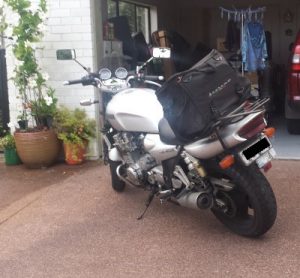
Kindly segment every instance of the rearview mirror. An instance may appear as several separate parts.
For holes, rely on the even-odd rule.
[[[57,60],[76,60],[76,53],[74,49],[61,49],[56,51]]]
[[[80,103],[81,106],[89,106],[93,104],[99,103],[99,101],[98,100],[86,99],[85,100],[81,100]]]
[[[170,48],[162,47],[156,47],[154,48],[153,49],[153,57],[156,58],[170,58],[171,56],[171,50]]]

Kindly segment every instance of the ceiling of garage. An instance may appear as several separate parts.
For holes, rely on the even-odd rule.
[[[253,7],[257,6],[268,5],[281,4],[284,2],[284,4],[295,3],[300,3],[300,0],[285,0],[287,1],[277,0],[212,0],[208,1],[204,0],[186,0],[185,3],[189,2],[191,4],[200,6],[205,7],[209,7],[209,8],[213,7],[224,6],[228,8],[229,7],[243,8],[251,6]],[[183,0],[178,0],[178,4],[179,3]]]

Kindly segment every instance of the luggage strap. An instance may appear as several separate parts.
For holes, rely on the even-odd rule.
[[[220,142],[224,150],[227,150],[228,148],[225,144],[220,135],[219,131],[219,127],[217,126],[215,126],[214,130],[218,139]]]

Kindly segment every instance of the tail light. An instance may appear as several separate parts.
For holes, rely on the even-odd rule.
[[[295,72],[290,72],[288,78],[288,99],[291,101],[295,101],[300,100],[300,96],[299,94],[300,90],[300,86],[299,82],[300,78],[300,71],[299,73]],[[300,68],[300,65],[299,66]]]
[[[292,59],[292,71],[300,71],[300,43],[299,45],[297,41],[297,45],[294,48]]]
[[[264,130],[266,126],[266,122],[263,116],[263,114],[261,114],[259,115],[250,121],[239,130],[238,133],[239,136],[244,138],[249,139],[253,137]]]
[[[299,101],[300,99],[300,71],[300,32],[297,37],[297,40],[293,49],[291,60],[291,65],[289,70],[288,79],[288,99],[291,101]]]

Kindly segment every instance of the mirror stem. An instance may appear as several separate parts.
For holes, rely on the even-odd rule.
[[[88,73],[92,72],[91,71],[90,68],[88,68],[81,64],[78,60],[74,59],[74,61],[78,64]]]
[[[144,64],[139,67],[138,66],[138,71],[139,71],[145,68],[149,62],[150,63],[154,58],[155,57],[152,57],[148,59]]]

